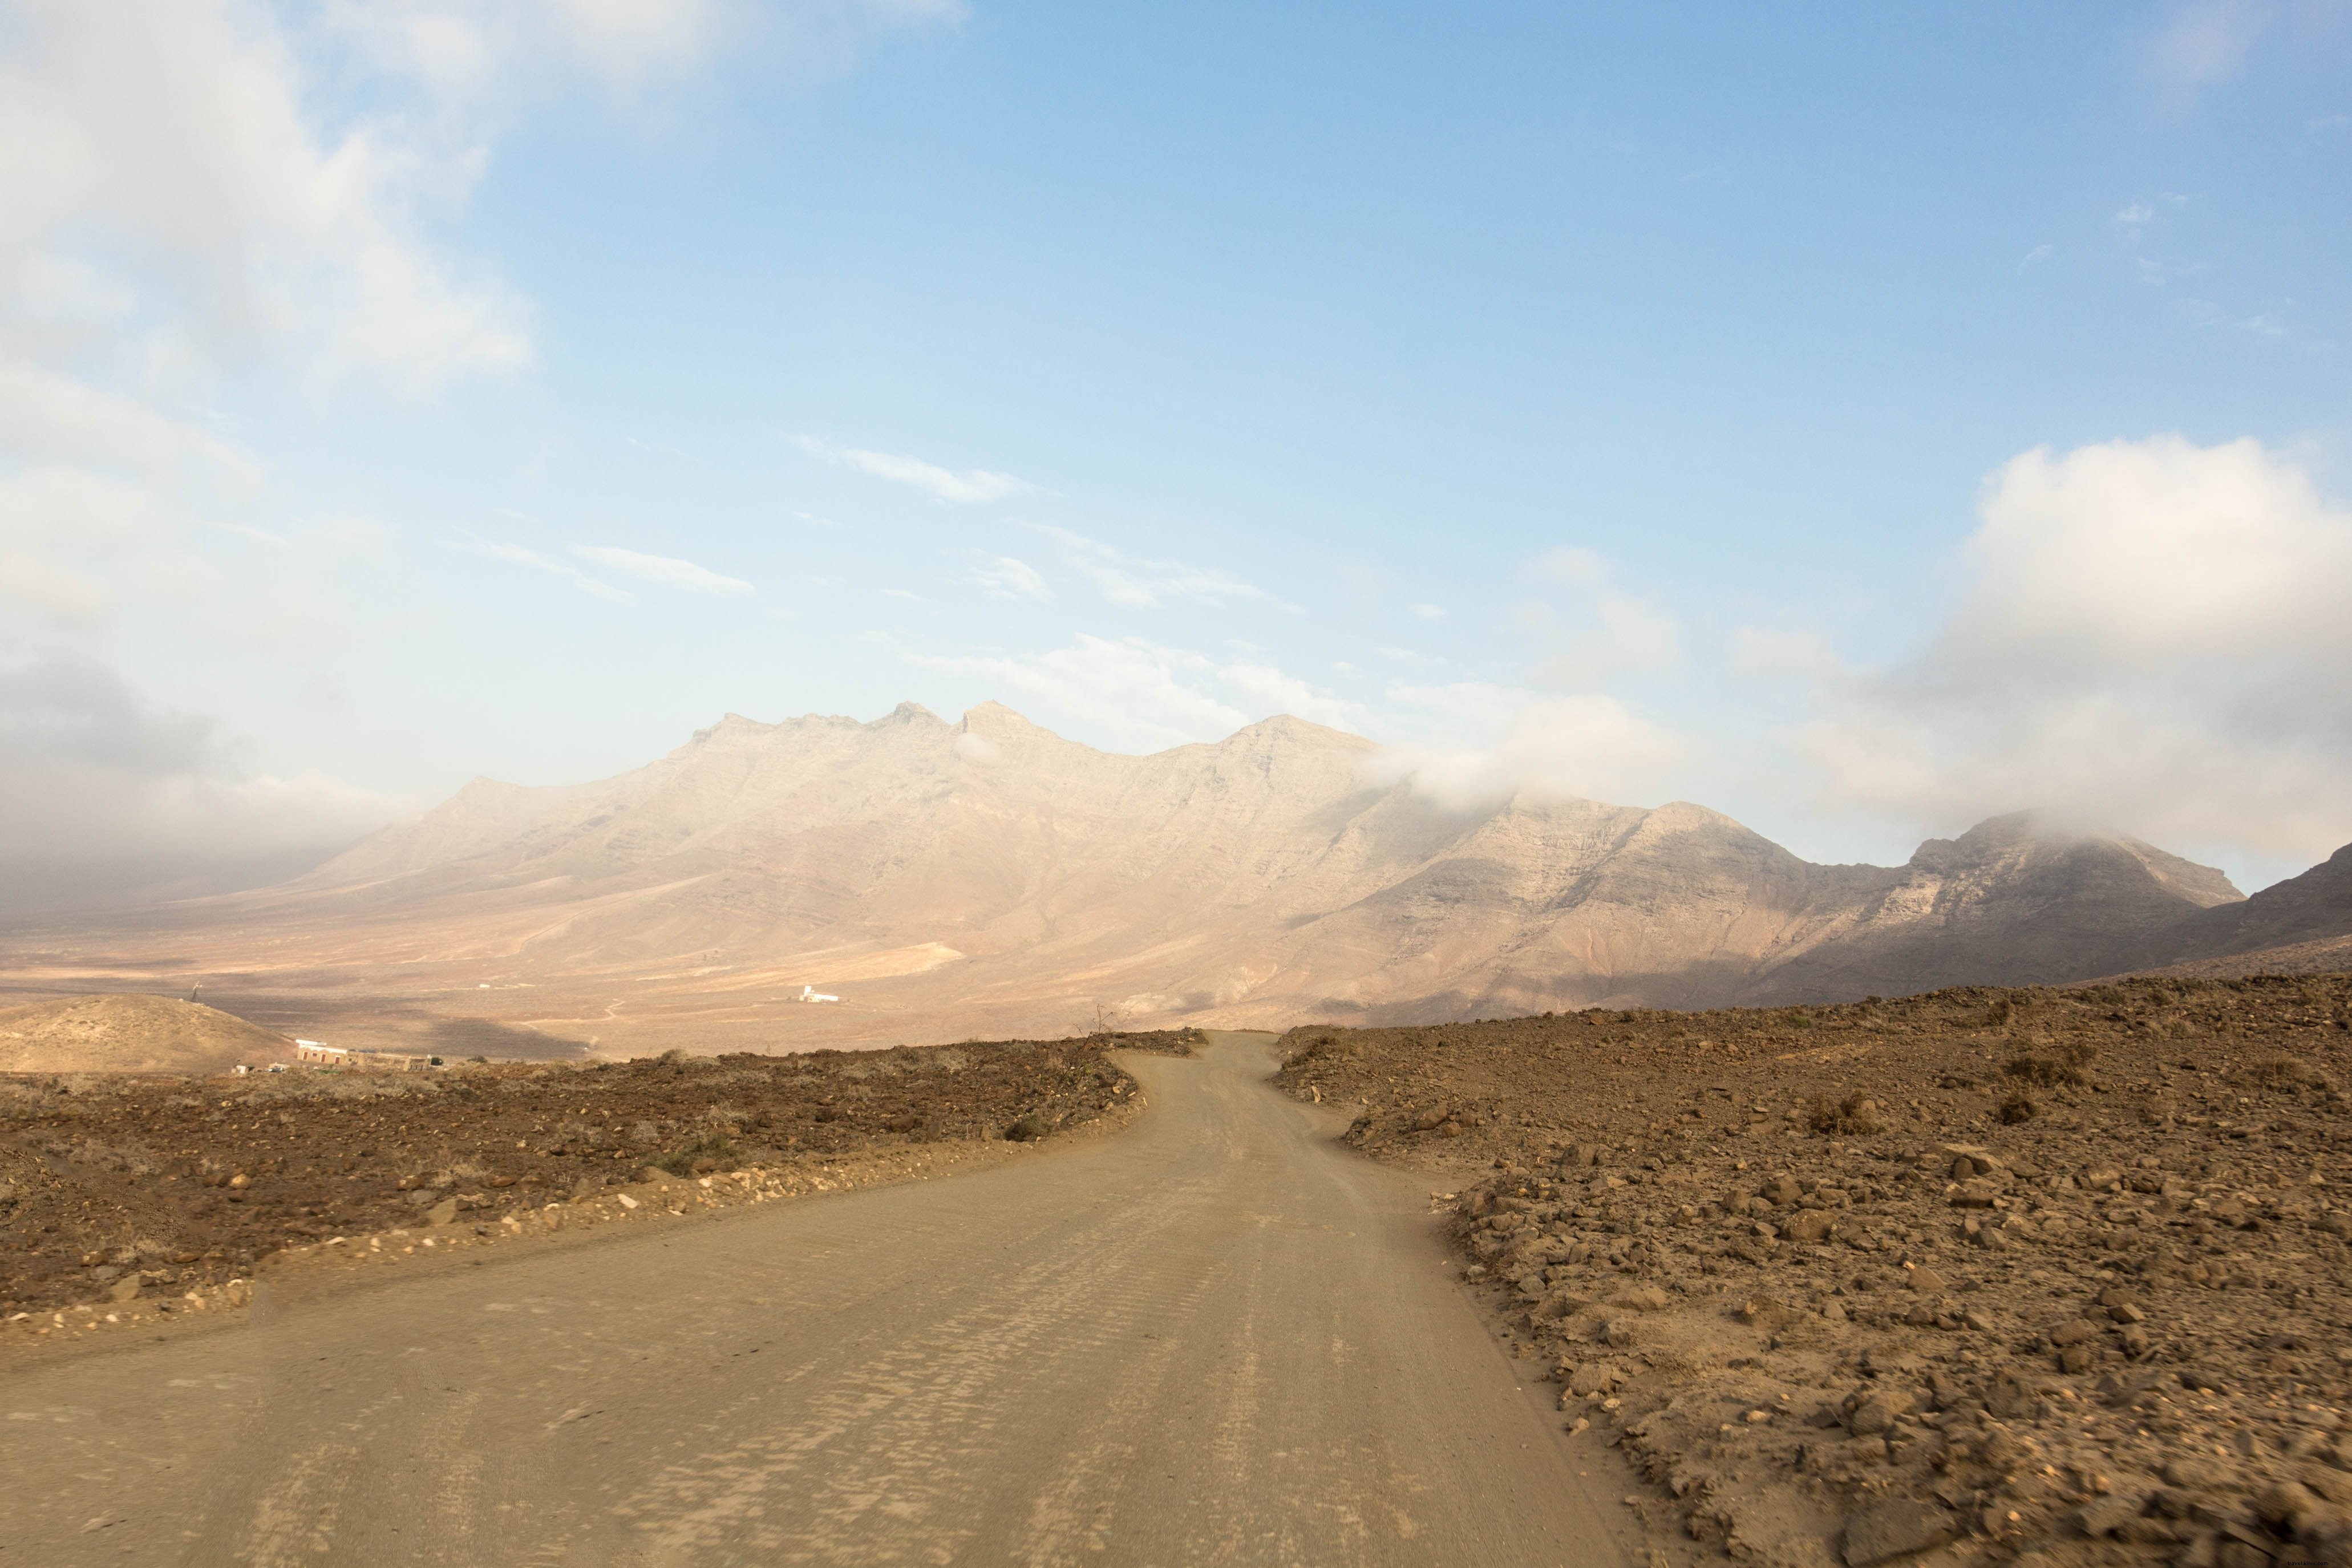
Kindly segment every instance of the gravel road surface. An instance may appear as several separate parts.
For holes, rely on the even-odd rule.
[[[340,1291],[265,1292],[246,1323],[84,1353],[0,1375],[0,1563],[1213,1563],[1615,1564],[1639,1559],[1610,1454],[1559,1431],[1549,1387],[1525,1385],[1448,1275],[1425,1182],[1376,1166],[1330,1141],[1345,1116],[1274,1092],[1270,1036],[1223,1035],[1199,1058],[1130,1057],[1150,1108],[1124,1133],[1056,1142],[992,1172],[775,1205],[572,1247],[495,1249],[479,1261]]]

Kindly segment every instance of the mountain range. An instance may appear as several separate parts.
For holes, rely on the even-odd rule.
[[[355,1033],[572,1041],[607,1051],[667,1044],[753,1050],[1181,1023],[1409,1022],[1604,1006],[1704,1006],[1839,999],[1969,983],[2051,983],[2330,940],[2352,932],[2352,851],[2249,900],[2218,873],[2121,834],[2063,829],[2026,814],[1996,817],[1895,867],[1811,864],[1721,814],[1685,802],[1647,809],[1528,797],[1451,810],[1402,782],[1376,781],[1372,742],[1286,716],[1148,757],[1105,754],[1060,737],[992,703],[951,724],[910,703],[873,723],[813,716],[771,725],[731,716],[656,763],[598,783],[535,789],[480,780],[281,887],[180,904],[135,923],[20,936],[6,961],[16,983],[186,978],[261,1001],[236,1010],[280,1026],[339,1018]],[[793,1006],[805,986],[844,999]]]

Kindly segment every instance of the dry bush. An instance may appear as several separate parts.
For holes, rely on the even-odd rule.
[[[1819,1097],[1812,1102],[1808,1113],[1808,1124],[1814,1133],[1823,1134],[1865,1135],[1884,1131],[1884,1125],[1876,1101],[1856,1092],[1841,1099]]]
[[[1997,1113],[2000,1120],[2003,1124],[2014,1125],[2032,1120],[2040,1111],[2039,1103],[2022,1088],[2011,1092],[2001,1103]]]
[[[2073,1040],[2043,1054],[2022,1050],[2003,1065],[2005,1074],[2042,1088],[2080,1087],[2088,1082],[2087,1068],[2095,1054],[2094,1049],[2085,1041]]]
[[[2266,1057],[2253,1064],[2248,1075],[2252,1082],[2264,1087],[2281,1090],[2326,1090],[2333,1086],[2329,1074],[2315,1065],[2284,1053]]]

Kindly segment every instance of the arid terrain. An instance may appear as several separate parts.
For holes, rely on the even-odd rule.
[[[293,1059],[293,1040],[214,1009],[173,998],[142,995],[100,995],[66,998],[0,1009],[0,1073],[222,1073],[241,1063],[258,1068]]]
[[[242,1077],[71,1072],[0,1076],[0,1319],[97,1301],[172,1310],[175,1299],[245,1278],[280,1251],[406,1228],[441,1236],[488,1233],[510,1215],[718,1172],[754,1170],[800,1188],[846,1162],[907,1159],[975,1143],[1036,1140],[1097,1118],[1132,1092],[1133,1082],[1106,1059],[1108,1050],[1184,1051],[1188,1036],[1164,1034],[780,1057],[677,1058],[593,1064],[467,1064],[435,1072],[295,1071]]]
[[[950,724],[911,704],[872,724],[814,716],[771,726],[732,716],[653,765],[595,784],[531,789],[483,780],[282,887],[0,931],[0,993],[28,1000],[102,990],[188,992],[269,1030],[353,1046],[509,1058],[786,1050],[1066,1035],[1097,1029],[1431,1022],[1571,1009],[1812,1001],[1969,984],[2063,983],[2184,961],[2248,966],[2250,953],[2303,944],[2319,965],[2352,930],[2352,857],[2245,900],[2222,874],[2125,835],[2000,816],[1890,867],[1811,864],[1721,814],[1685,802],[1647,809],[1525,797],[1457,809],[1394,777],[1371,742],[1287,717],[1144,758],[1104,753],[1062,739],[992,703]]]
[[[1378,1158],[1424,1170],[1452,1191],[1461,1254],[1516,1353],[1558,1384],[1564,1420],[1612,1433],[1666,1493],[1659,1521],[1744,1560],[1862,1567],[1930,1547],[2047,1563],[2169,1562],[2207,1568],[2343,1561],[2352,1545],[2352,977],[2326,975],[2210,980],[2173,976],[2060,990],[1958,988],[1890,1002],[1698,1013],[1598,1011],[1433,1030],[1294,1030],[1280,1080],[1294,1095],[1356,1111],[1347,1139]]]

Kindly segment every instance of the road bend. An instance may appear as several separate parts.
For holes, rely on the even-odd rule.
[[[203,1564],[1622,1564],[1634,1550],[1601,1456],[1572,1446],[1447,1274],[1425,1186],[1338,1145],[1332,1111],[1297,1104],[1270,1088],[1271,1036],[1219,1035],[1199,1058],[1129,1057],[1149,1108],[1121,1134],[1060,1141],[991,1171],[749,1208],[565,1248],[493,1248],[479,1264],[341,1291],[264,1297],[243,1322],[32,1364],[0,1380],[0,1565],[134,1562]]]

